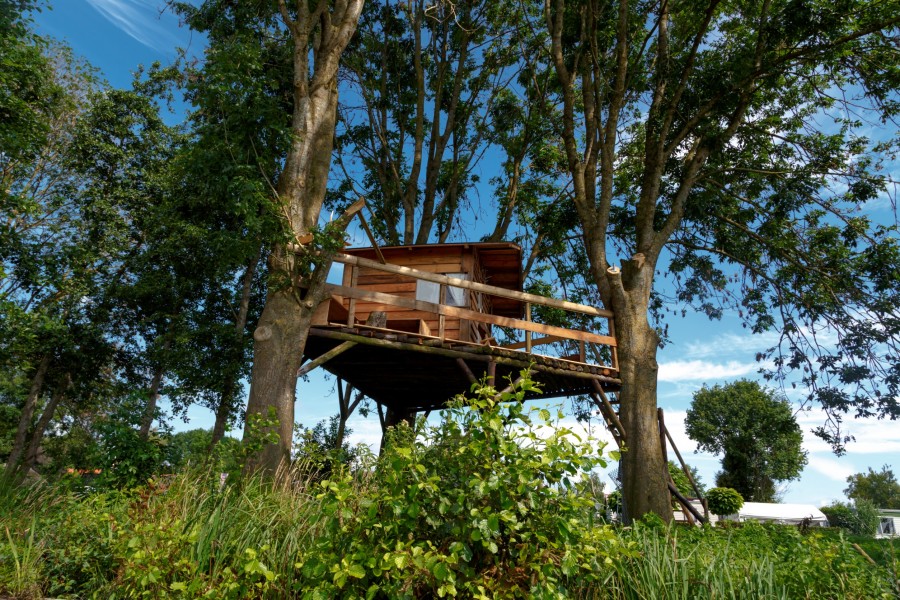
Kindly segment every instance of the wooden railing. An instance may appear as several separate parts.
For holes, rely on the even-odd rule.
[[[560,342],[572,342],[577,344],[580,362],[586,363],[591,345],[610,347],[610,368],[618,370],[613,320],[613,312],[600,308],[508,289],[397,265],[383,263],[361,257],[338,253],[333,260],[350,268],[349,286],[328,284],[329,292],[349,299],[347,322],[349,326],[355,324],[356,300],[388,305],[429,313],[438,317],[439,327],[437,338],[444,340],[444,318],[449,317],[522,331],[525,340],[501,345],[494,343],[490,345],[512,350],[523,350],[529,354],[535,353],[535,347]],[[512,318],[445,304],[430,302],[359,288],[357,284],[360,267],[440,284],[440,299],[444,298],[446,287],[460,288],[473,292],[495,297],[520,301],[524,304],[525,319]],[[536,322],[532,318],[532,306],[543,306],[605,319],[608,325],[609,335],[605,335]],[[535,338],[533,334],[539,334],[544,337]]]

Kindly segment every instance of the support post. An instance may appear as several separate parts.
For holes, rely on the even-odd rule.
[[[527,354],[532,354],[532,332],[525,330],[525,349]],[[527,302],[525,304],[525,320],[531,323],[531,303]]]
[[[297,376],[300,377],[308,373],[317,367],[355,346],[357,342],[345,341],[334,348],[326,352],[298,369]]]
[[[351,297],[348,306],[347,326],[352,328],[355,324],[356,299]],[[351,269],[350,288],[357,288],[359,266],[352,264]]]

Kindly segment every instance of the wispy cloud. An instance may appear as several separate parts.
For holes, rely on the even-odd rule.
[[[727,356],[736,357],[744,357],[753,355],[774,345],[778,340],[778,334],[774,332],[767,332],[759,335],[727,333],[710,339],[698,340],[686,344],[684,355],[689,358],[698,359]]]
[[[177,27],[177,22],[172,14],[162,20],[158,0],[87,0],[87,2],[105,18],[122,31],[143,45],[159,51],[173,51],[180,41],[172,30]]]
[[[686,361],[676,360],[677,361],[660,362],[659,367],[658,381],[670,383],[688,381],[702,381],[734,378],[744,376],[756,372],[760,367],[759,363],[753,362],[730,361],[723,363],[718,363],[702,360],[690,360]]]
[[[811,452],[808,456],[808,467],[823,476],[834,481],[845,482],[848,477],[856,473],[856,469],[850,464],[845,461],[841,461],[833,457],[824,456]]]

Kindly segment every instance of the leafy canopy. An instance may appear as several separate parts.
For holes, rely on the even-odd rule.
[[[699,448],[712,453],[723,454],[722,471],[717,475],[716,484],[722,487],[733,487],[747,500],[765,502],[774,500],[776,482],[798,478],[806,462],[806,453],[802,448],[802,433],[787,400],[751,381],[741,380],[724,386],[706,387],[696,392],[686,419],[686,430],[689,437],[698,443]]]
[[[867,473],[858,473],[847,477],[848,486],[844,491],[848,498],[855,502],[864,501],[869,501],[878,508],[900,509],[900,483],[889,466],[885,464],[879,472],[869,467]]]

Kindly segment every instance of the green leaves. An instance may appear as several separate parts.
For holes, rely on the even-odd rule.
[[[523,371],[523,381],[505,399],[497,399],[493,387],[477,386],[472,399],[459,398],[444,412],[441,423],[432,427],[420,421],[415,430],[402,425],[389,433],[384,452],[370,477],[365,475],[364,497],[353,493],[359,484],[348,477],[322,483],[323,517],[318,524],[324,534],[300,559],[306,577],[302,593],[332,593],[335,588],[346,594],[404,596],[410,588],[426,589],[439,596],[517,597],[534,592],[561,589],[547,563],[569,556],[568,571],[575,580],[593,580],[605,555],[598,547],[581,545],[590,530],[593,501],[570,490],[567,478],[603,464],[597,439],[582,440],[558,424],[549,410],[528,410],[521,401],[525,391],[535,385]],[[313,565],[330,565],[329,576]],[[353,569],[353,565],[365,565],[365,574]]]

